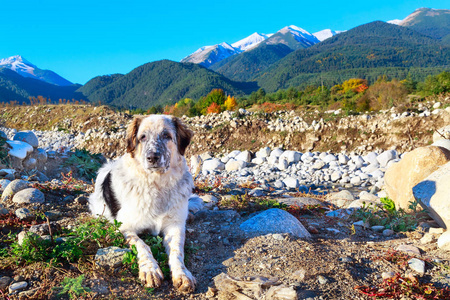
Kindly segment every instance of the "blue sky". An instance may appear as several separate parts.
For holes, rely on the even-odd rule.
[[[233,43],[255,32],[272,33],[288,25],[296,25],[312,33],[328,28],[335,30],[347,30],[362,24],[377,20],[387,21],[394,19],[402,19],[419,7],[446,9],[442,0],[418,1],[414,0],[342,1],[301,1],[297,0],[271,1],[261,0],[257,1],[231,0],[223,1],[203,0],[191,1],[121,0],[89,0],[57,0],[15,0],[1,2],[0,29],[2,40],[0,46],[0,59],[15,55],[20,55],[40,68],[53,70],[70,81],[83,84],[95,76],[117,73],[126,73],[145,63],[163,59],[178,61],[203,46],[226,42]]]

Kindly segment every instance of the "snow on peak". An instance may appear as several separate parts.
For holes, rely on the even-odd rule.
[[[26,60],[21,56],[20,55],[16,55],[8,58],[0,59],[0,66],[2,66],[10,69],[20,74],[22,73],[26,73],[31,75],[34,76],[34,71],[37,67]]]
[[[400,24],[403,20],[398,19],[394,19],[394,20],[387,21],[387,23],[388,23],[396,25],[400,25]]]
[[[232,44],[233,47],[242,51],[246,51],[254,47],[272,35],[260,34],[256,32],[255,32],[249,36]]]
[[[311,43],[311,45],[312,45],[319,42],[319,41],[314,35],[303,29],[299,27],[294,25],[290,25],[283,28],[279,31],[280,33],[285,34],[289,32],[293,35],[296,40],[299,41],[305,40]]]
[[[323,41],[329,38],[342,32],[344,31],[336,31],[329,29],[325,29],[323,30],[322,30],[313,34],[319,41]]]
[[[72,85],[72,83],[52,71],[48,70],[42,70],[25,59],[19,55],[15,55],[4,59],[0,59],[0,68],[7,68],[15,72],[24,77],[28,77],[40,80],[49,83],[57,85],[64,86]]]

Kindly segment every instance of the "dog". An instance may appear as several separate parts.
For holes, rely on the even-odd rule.
[[[192,131],[178,118],[165,115],[150,115],[143,117],[135,117],[127,130],[126,140],[127,146],[125,154],[117,160],[107,163],[99,170],[95,185],[95,191],[89,198],[89,207],[92,215],[102,215],[111,220],[115,219],[121,223],[120,230],[123,234],[129,246],[136,245],[139,268],[139,278],[148,287],[156,288],[160,286],[164,278],[163,274],[152,254],[149,246],[137,235],[146,229],[154,235],[162,234],[171,272],[173,284],[180,292],[189,293],[194,291],[196,282],[194,277],[184,264],[185,225],[188,214],[188,200],[191,195],[194,186],[192,176],[189,171],[184,155],[193,135]]]

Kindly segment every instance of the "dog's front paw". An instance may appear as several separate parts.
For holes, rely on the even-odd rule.
[[[148,259],[143,261],[139,262],[139,278],[143,284],[147,287],[154,288],[160,287],[162,282],[164,278],[163,274],[161,270],[157,264],[156,261],[152,261]]]
[[[179,274],[173,274],[173,283],[174,287],[178,289],[181,293],[190,293],[194,292],[195,288],[196,280],[194,276],[189,271],[185,269],[184,271]]]

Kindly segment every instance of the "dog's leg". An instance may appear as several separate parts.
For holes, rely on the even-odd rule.
[[[185,267],[184,262],[184,253],[185,231],[184,226],[170,226],[164,230],[164,243],[169,259],[169,264],[172,275],[173,284],[180,292],[185,293],[192,293],[195,289],[196,280],[189,270]]]
[[[155,288],[160,286],[164,278],[163,274],[152,254],[149,246],[141,239],[138,236],[135,232],[125,231],[123,234],[129,246],[135,245],[136,249],[138,253],[137,255],[139,267],[139,277],[142,282],[148,287]]]

